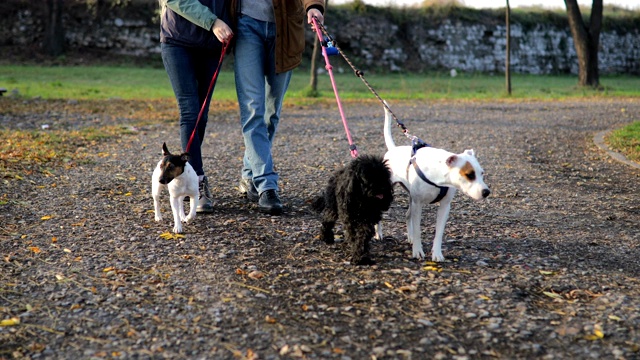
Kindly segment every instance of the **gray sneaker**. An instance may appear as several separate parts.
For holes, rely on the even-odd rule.
[[[212,198],[209,187],[208,180],[206,176],[204,176],[203,180],[199,182],[199,196],[198,203],[196,209],[196,213],[213,213],[213,203]]]

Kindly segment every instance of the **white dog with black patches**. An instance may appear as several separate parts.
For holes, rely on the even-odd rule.
[[[187,223],[195,219],[197,201],[199,194],[199,188],[198,177],[192,166],[188,163],[189,157],[189,153],[184,153],[180,155],[172,155],[167,148],[166,143],[163,143],[162,149],[163,153],[163,158],[159,162],[154,170],[152,177],[152,194],[154,202],[155,221],[161,221],[162,217],[160,209],[159,200],[160,193],[162,188],[168,189],[174,222],[173,233],[183,233],[182,222]],[[189,196],[190,206],[189,214],[185,216],[183,201],[185,196]]]
[[[452,200],[457,189],[475,200],[481,200],[490,195],[490,191],[483,179],[484,172],[477,160],[473,150],[466,150],[462,153],[456,154],[440,149],[427,146],[420,147],[415,150],[413,146],[396,146],[392,137],[391,128],[392,117],[390,111],[384,106],[385,114],[384,139],[388,150],[384,156],[392,173],[392,183],[399,183],[409,192],[410,204],[406,215],[408,239],[412,245],[413,257],[420,259],[425,257],[420,236],[420,224],[423,204],[439,203],[433,245],[431,253],[433,261],[443,262],[442,245],[445,225],[449,215]],[[382,239],[382,232],[380,224],[378,224],[377,238]]]

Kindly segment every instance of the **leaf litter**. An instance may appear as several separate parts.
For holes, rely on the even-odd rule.
[[[77,131],[89,126],[97,130],[83,133],[78,153],[65,150],[66,162],[1,162],[0,273],[0,323],[0,351],[16,358],[162,358],[270,359],[283,358],[335,359],[384,358],[592,358],[631,359],[640,355],[640,295],[638,171],[610,160],[591,143],[593,133],[638,119],[640,105],[631,99],[548,102],[398,102],[390,106],[414,133],[430,143],[457,152],[473,147],[489,177],[492,196],[479,204],[457,193],[445,231],[444,264],[412,259],[404,223],[409,199],[400,187],[396,188],[396,201],[383,218],[386,239],[372,242],[373,267],[350,266],[340,224],[336,232],[337,245],[328,246],[318,241],[319,221],[308,203],[322,188],[332,170],[350,160],[344,135],[332,105],[286,106],[274,149],[286,211],[280,218],[260,215],[255,205],[238,196],[236,187],[242,156],[242,141],[234,108],[213,106],[203,155],[216,203],[214,214],[199,214],[180,236],[170,233],[171,219],[156,224],[151,213],[150,176],[166,140],[171,148],[179,148],[175,103],[122,101],[82,102],[1,99],[0,127],[8,134],[15,131],[43,131],[39,125],[49,124],[47,131]],[[381,106],[374,102],[346,102],[350,127],[362,153],[384,153]],[[422,237],[425,249],[431,248],[436,212],[431,205],[423,210]],[[64,109],[64,116],[51,117],[52,109]],[[170,213],[167,194],[162,212]],[[396,132],[397,144],[407,142]]]

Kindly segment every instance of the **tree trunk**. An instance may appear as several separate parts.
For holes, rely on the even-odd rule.
[[[590,23],[588,27],[584,23],[580,9],[576,0],[565,0],[569,24],[573,39],[576,52],[578,58],[579,72],[579,85],[597,88],[599,84],[598,57],[599,39],[602,24],[603,4],[603,0],[593,0],[592,5],[590,19]]]
[[[317,60],[321,45],[320,44],[317,35],[314,34],[314,46],[311,59],[310,68],[310,94],[313,94],[313,96],[317,96],[318,93],[317,88]],[[325,9],[324,14],[326,17],[329,0],[325,0]]]
[[[311,59],[310,68],[310,85],[311,93],[317,94],[317,61],[318,53],[320,46],[319,41],[316,35],[314,33],[314,45]]]
[[[510,29],[510,7],[509,0],[506,0],[506,20],[505,18],[506,26],[506,48],[505,71],[505,76],[507,95],[511,95],[512,91],[511,84],[510,61],[510,44],[511,40]]]
[[[45,4],[47,11],[46,10],[44,25],[45,23],[43,48],[46,53],[52,56],[58,56],[64,53],[65,36],[62,19],[64,0],[46,0]]]

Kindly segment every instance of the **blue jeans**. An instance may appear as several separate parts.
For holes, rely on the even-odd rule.
[[[211,94],[206,98],[211,81],[220,60],[221,48],[214,49],[194,48],[161,42],[161,51],[162,59],[177,101],[179,110],[180,138],[183,151],[185,150],[196,125],[197,119],[203,103],[206,99],[206,105],[189,149],[190,158],[189,162],[198,175],[204,175],[201,147],[205,137],[205,131],[207,123]]]
[[[279,122],[283,99],[289,84],[291,76],[291,71],[279,74],[275,73],[275,49],[276,35],[275,24],[254,19],[248,16],[239,16],[235,37],[235,46],[234,67],[236,88],[240,111],[240,118],[245,146],[243,161],[242,178],[251,179],[260,194],[267,190],[278,190],[278,175],[274,168],[271,150],[273,142]]]

